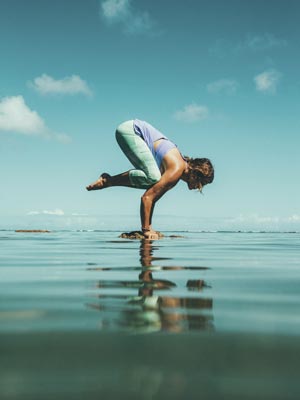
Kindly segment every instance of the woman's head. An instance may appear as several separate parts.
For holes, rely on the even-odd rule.
[[[189,170],[188,175],[187,182],[190,189],[199,189],[201,192],[203,187],[207,184],[212,183],[214,178],[214,168],[210,160],[206,158],[196,158],[194,159],[189,157],[185,157],[186,161],[187,161]]]

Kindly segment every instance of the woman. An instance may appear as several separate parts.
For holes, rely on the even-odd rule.
[[[102,174],[97,181],[86,187],[87,191],[98,190],[114,186],[124,186],[143,189],[147,189],[141,199],[140,215],[142,231],[146,239],[158,239],[158,235],[152,228],[151,222],[155,204],[165,193],[176,185],[180,179],[187,183],[189,189],[197,189],[201,191],[203,186],[213,181],[214,177],[214,169],[209,159],[203,158],[198,158],[194,159],[182,156],[176,145],[172,142],[164,135],[147,122],[136,119],[125,122],[118,126],[116,133],[116,140],[124,153],[135,168],[118,175],[112,176],[106,173]]]

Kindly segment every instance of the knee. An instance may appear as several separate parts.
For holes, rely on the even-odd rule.
[[[150,173],[152,174],[147,176],[147,182],[150,184],[148,185],[153,185],[158,182],[160,181],[161,177],[161,175],[159,171],[158,171],[154,173]]]
[[[131,134],[131,135],[135,133],[133,127],[133,120],[129,120],[122,123],[117,127],[116,132],[116,136],[119,136]]]

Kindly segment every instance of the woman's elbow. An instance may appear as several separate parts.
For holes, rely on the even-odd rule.
[[[155,204],[155,196],[154,196],[151,194],[147,193],[147,191],[142,195],[141,199],[141,203],[142,202],[144,206],[151,206],[154,202]]]
[[[147,193],[146,191],[142,196],[141,199],[142,202],[145,203],[149,203],[153,201],[153,197],[148,194]]]

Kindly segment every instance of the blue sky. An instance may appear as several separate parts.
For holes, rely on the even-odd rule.
[[[1,56],[0,95],[0,170],[2,184],[0,218],[3,226],[19,224],[42,227],[48,224],[70,227],[108,227],[114,217],[116,228],[121,219],[128,228],[139,228],[139,203],[142,191],[124,188],[114,188],[89,194],[84,188],[102,172],[119,173],[131,167],[115,141],[114,130],[120,122],[134,118],[147,120],[176,142],[183,154],[211,158],[216,169],[215,182],[204,189],[204,196],[188,191],[184,183],[180,183],[158,203],[153,226],[159,228],[175,224],[178,229],[189,221],[195,228],[224,228],[300,229],[299,149],[300,145],[299,124],[300,107],[299,22],[300,3],[294,0],[250,1],[219,0],[201,1],[89,0],[85,1],[49,0],[1,0],[0,5],[0,52]]]

